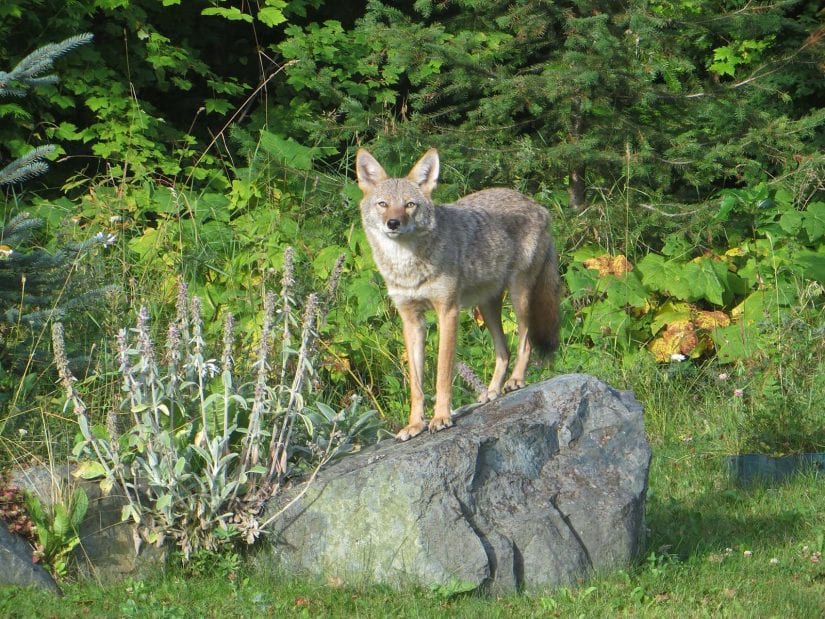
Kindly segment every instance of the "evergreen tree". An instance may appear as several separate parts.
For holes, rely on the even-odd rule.
[[[33,331],[52,319],[62,319],[73,309],[84,308],[111,288],[100,288],[83,293],[74,293],[70,280],[77,258],[92,247],[109,243],[114,239],[101,233],[81,243],[67,244],[50,253],[43,248],[30,248],[33,233],[42,227],[43,221],[24,212],[13,216],[10,212],[15,202],[9,191],[3,210],[3,221],[0,230],[0,378],[3,367],[12,368],[18,365],[15,355],[21,349],[31,354],[32,347],[30,342]],[[51,69],[54,60],[75,48],[92,41],[92,35],[85,34],[69,38],[61,42],[40,47],[22,60],[9,72],[0,72],[0,96],[24,96],[30,88],[57,82],[57,76],[45,73]],[[51,145],[44,145],[33,149],[24,155],[12,161],[0,170],[0,186],[11,190],[15,185],[45,172],[48,168],[46,158],[55,148]],[[30,334],[28,338],[20,336],[19,327]]]
[[[578,211],[586,204],[586,188],[629,187],[628,204],[662,203],[665,194],[682,202],[704,201],[721,187],[796,173],[797,158],[808,168],[800,178],[821,178],[823,138],[817,131],[825,116],[818,102],[825,98],[825,82],[822,78],[821,14],[812,0],[783,3],[658,1],[617,3],[597,0],[519,0],[500,2],[418,0],[390,5],[372,0],[363,19],[350,31],[329,26],[290,30],[291,38],[279,47],[286,58],[300,60],[288,68],[290,84],[306,94],[291,101],[291,110],[301,115],[308,109],[335,121],[328,126],[358,128],[358,133],[338,133],[344,139],[387,135],[375,148],[385,160],[394,158],[382,149],[400,149],[406,159],[421,146],[434,145],[446,151],[444,159],[459,168],[468,187],[517,183],[532,191],[566,181],[569,205]]]

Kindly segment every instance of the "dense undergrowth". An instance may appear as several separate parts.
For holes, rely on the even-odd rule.
[[[723,474],[719,456],[747,451],[782,454],[825,450],[820,394],[825,392],[825,200],[815,76],[822,34],[809,1],[743,16],[691,3],[653,3],[607,19],[599,7],[580,15],[529,2],[495,20],[490,7],[474,26],[428,2],[414,3],[423,23],[374,1],[359,15],[313,24],[312,11],[325,3],[265,1],[254,15],[215,5],[209,12],[140,0],[120,4],[82,0],[87,12],[56,12],[55,31],[93,26],[95,10],[111,19],[76,59],[95,70],[68,66],[65,85],[43,88],[43,101],[66,114],[83,107],[70,123],[41,105],[39,126],[17,99],[0,105],[0,116],[17,120],[0,130],[10,156],[22,153],[25,132],[57,141],[67,172],[35,187],[14,184],[4,192],[2,222],[40,222],[36,235],[2,237],[0,260],[105,239],[97,253],[72,257],[61,271],[58,298],[110,284],[104,304],[61,315],[64,328],[22,320],[26,279],[15,280],[0,326],[0,469],[78,461],[85,476],[136,491],[124,517],[136,521],[149,542],[175,541],[184,564],[153,583],[128,582],[104,595],[90,587],[69,584],[68,607],[107,614],[185,614],[213,598],[242,613],[352,614],[569,615],[586,602],[598,613],[677,614],[688,605],[698,614],[769,615],[821,610],[823,532],[813,515],[823,507],[813,476],[768,490],[734,488]],[[655,449],[649,505],[650,549],[640,566],[542,597],[489,602],[446,589],[403,592],[289,581],[272,590],[238,566],[237,544],[257,538],[256,507],[291,474],[310,474],[330,458],[402,425],[409,408],[400,322],[376,273],[358,216],[359,191],[351,176],[352,155],[360,145],[370,145],[401,174],[426,146],[439,146],[445,166],[435,198],[447,201],[488,184],[514,185],[550,209],[564,278],[562,346],[551,366],[531,365],[530,382],[564,372],[587,372],[635,393],[646,409],[646,429]],[[55,573],[64,577],[83,498],[21,516],[23,498],[9,491],[9,509]],[[243,22],[272,29],[265,44],[280,60],[254,71],[240,46],[215,59],[199,38],[205,23],[240,42]],[[469,311],[462,316],[457,357],[485,379],[493,369],[493,350],[482,323]],[[131,73],[113,40],[120,21],[143,61]],[[45,19],[21,10],[25,0],[12,1],[0,30]],[[525,25],[541,17],[565,40],[561,47]],[[190,119],[169,93],[183,93],[204,106]],[[472,78],[487,65],[508,68],[498,83]],[[0,596],[2,612],[25,614],[27,600]],[[474,400],[472,387],[457,378],[453,400],[460,405]],[[197,568],[215,559],[227,570],[209,580]],[[84,168],[74,158],[88,144],[95,163]],[[618,80],[605,78],[611,59],[626,68]],[[196,591],[191,602],[178,602],[185,581]],[[424,391],[433,394],[432,352]],[[513,333],[515,316],[505,308],[505,331]],[[603,43],[589,53],[583,31]],[[434,351],[436,332],[430,320],[427,350]],[[674,23],[697,36],[673,37]],[[50,361],[64,347],[69,363]],[[790,582],[802,588],[783,599]],[[151,499],[140,506],[138,488]]]

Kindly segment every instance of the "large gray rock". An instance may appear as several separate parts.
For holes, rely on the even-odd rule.
[[[567,374],[529,387],[478,408],[457,420],[454,428],[403,443],[385,442],[348,458],[322,472],[309,487],[295,487],[267,506],[268,516],[284,510],[274,522],[269,544],[258,554],[258,561],[273,563],[289,571],[362,581],[470,586],[496,592],[543,589],[572,582],[588,572],[624,565],[636,558],[643,544],[645,498],[650,452],[644,433],[641,407],[629,392],[618,392],[592,376]]]
[[[41,566],[32,561],[32,549],[24,539],[10,532],[4,523],[0,520],[0,585],[7,585],[27,587],[37,587],[59,593],[57,585],[48,572]]]

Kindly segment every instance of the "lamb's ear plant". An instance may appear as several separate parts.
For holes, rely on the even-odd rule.
[[[363,411],[356,399],[338,413],[318,400],[311,381],[317,357],[316,334],[336,289],[341,261],[324,294],[311,293],[304,302],[301,321],[296,320],[297,307],[293,299],[292,249],[287,250],[280,294],[264,294],[262,324],[249,380],[237,380],[244,367],[235,361],[234,319],[226,314],[219,357],[209,356],[214,347],[205,341],[199,298],[189,298],[185,284],[180,284],[175,317],[169,325],[162,359],[151,338],[148,309],[140,308],[135,329],[122,329],[117,338],[122,401],[108,412],[106,425],[92,426],[89,415],[63,359],[62,330],[58,322],[53,329],[53,348],[67,403],[76,415],[81,437],[74,450],[83,477],[99,478],[104,493],[119,485],[127,497],[122,519],[134,521],[143,540],[160,545],[172,539],[186,563],[195,552],[228,550],[238,542],[253,543],[267,524],[258,521],[265,501],[278,492],[287,478],[297,473],[314,473],[325,463],[352,448],[361,436],[376,435],[378,423],[374,411]]]

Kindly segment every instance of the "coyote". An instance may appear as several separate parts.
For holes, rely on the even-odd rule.
[[[439,175],[439,157],[435,148],[427,151],[404,178],[390,178],[376,159],[363,148],[357,152],[356,174],[363,196],[360,206],[362,221],[375,261],[402,320],[410,378],[411,408],[408,424],[395,437],[403,442],[421,433],[425,427],[423,383],[425,334],[423,312],[431,307],[437,314],[439,338],[435,409],[428,428],[432,433],[451,426],[451,394],[459,308],[477,304],[495,346],[496,363],[491,382],[478,401],[487,402],[506,392],[523,387],[531,348],[548,355],[558,347],[560,282],[554,245],[548,229],[550,218],[546,209],[518,192],[504,188],[487,189],[463,197],[454,204],[436,205],[430,199]],[[510,356],[501,321],[503,291],[509,290],[518,322],[518,350],[515,365],[509,379],[504,382]]]

